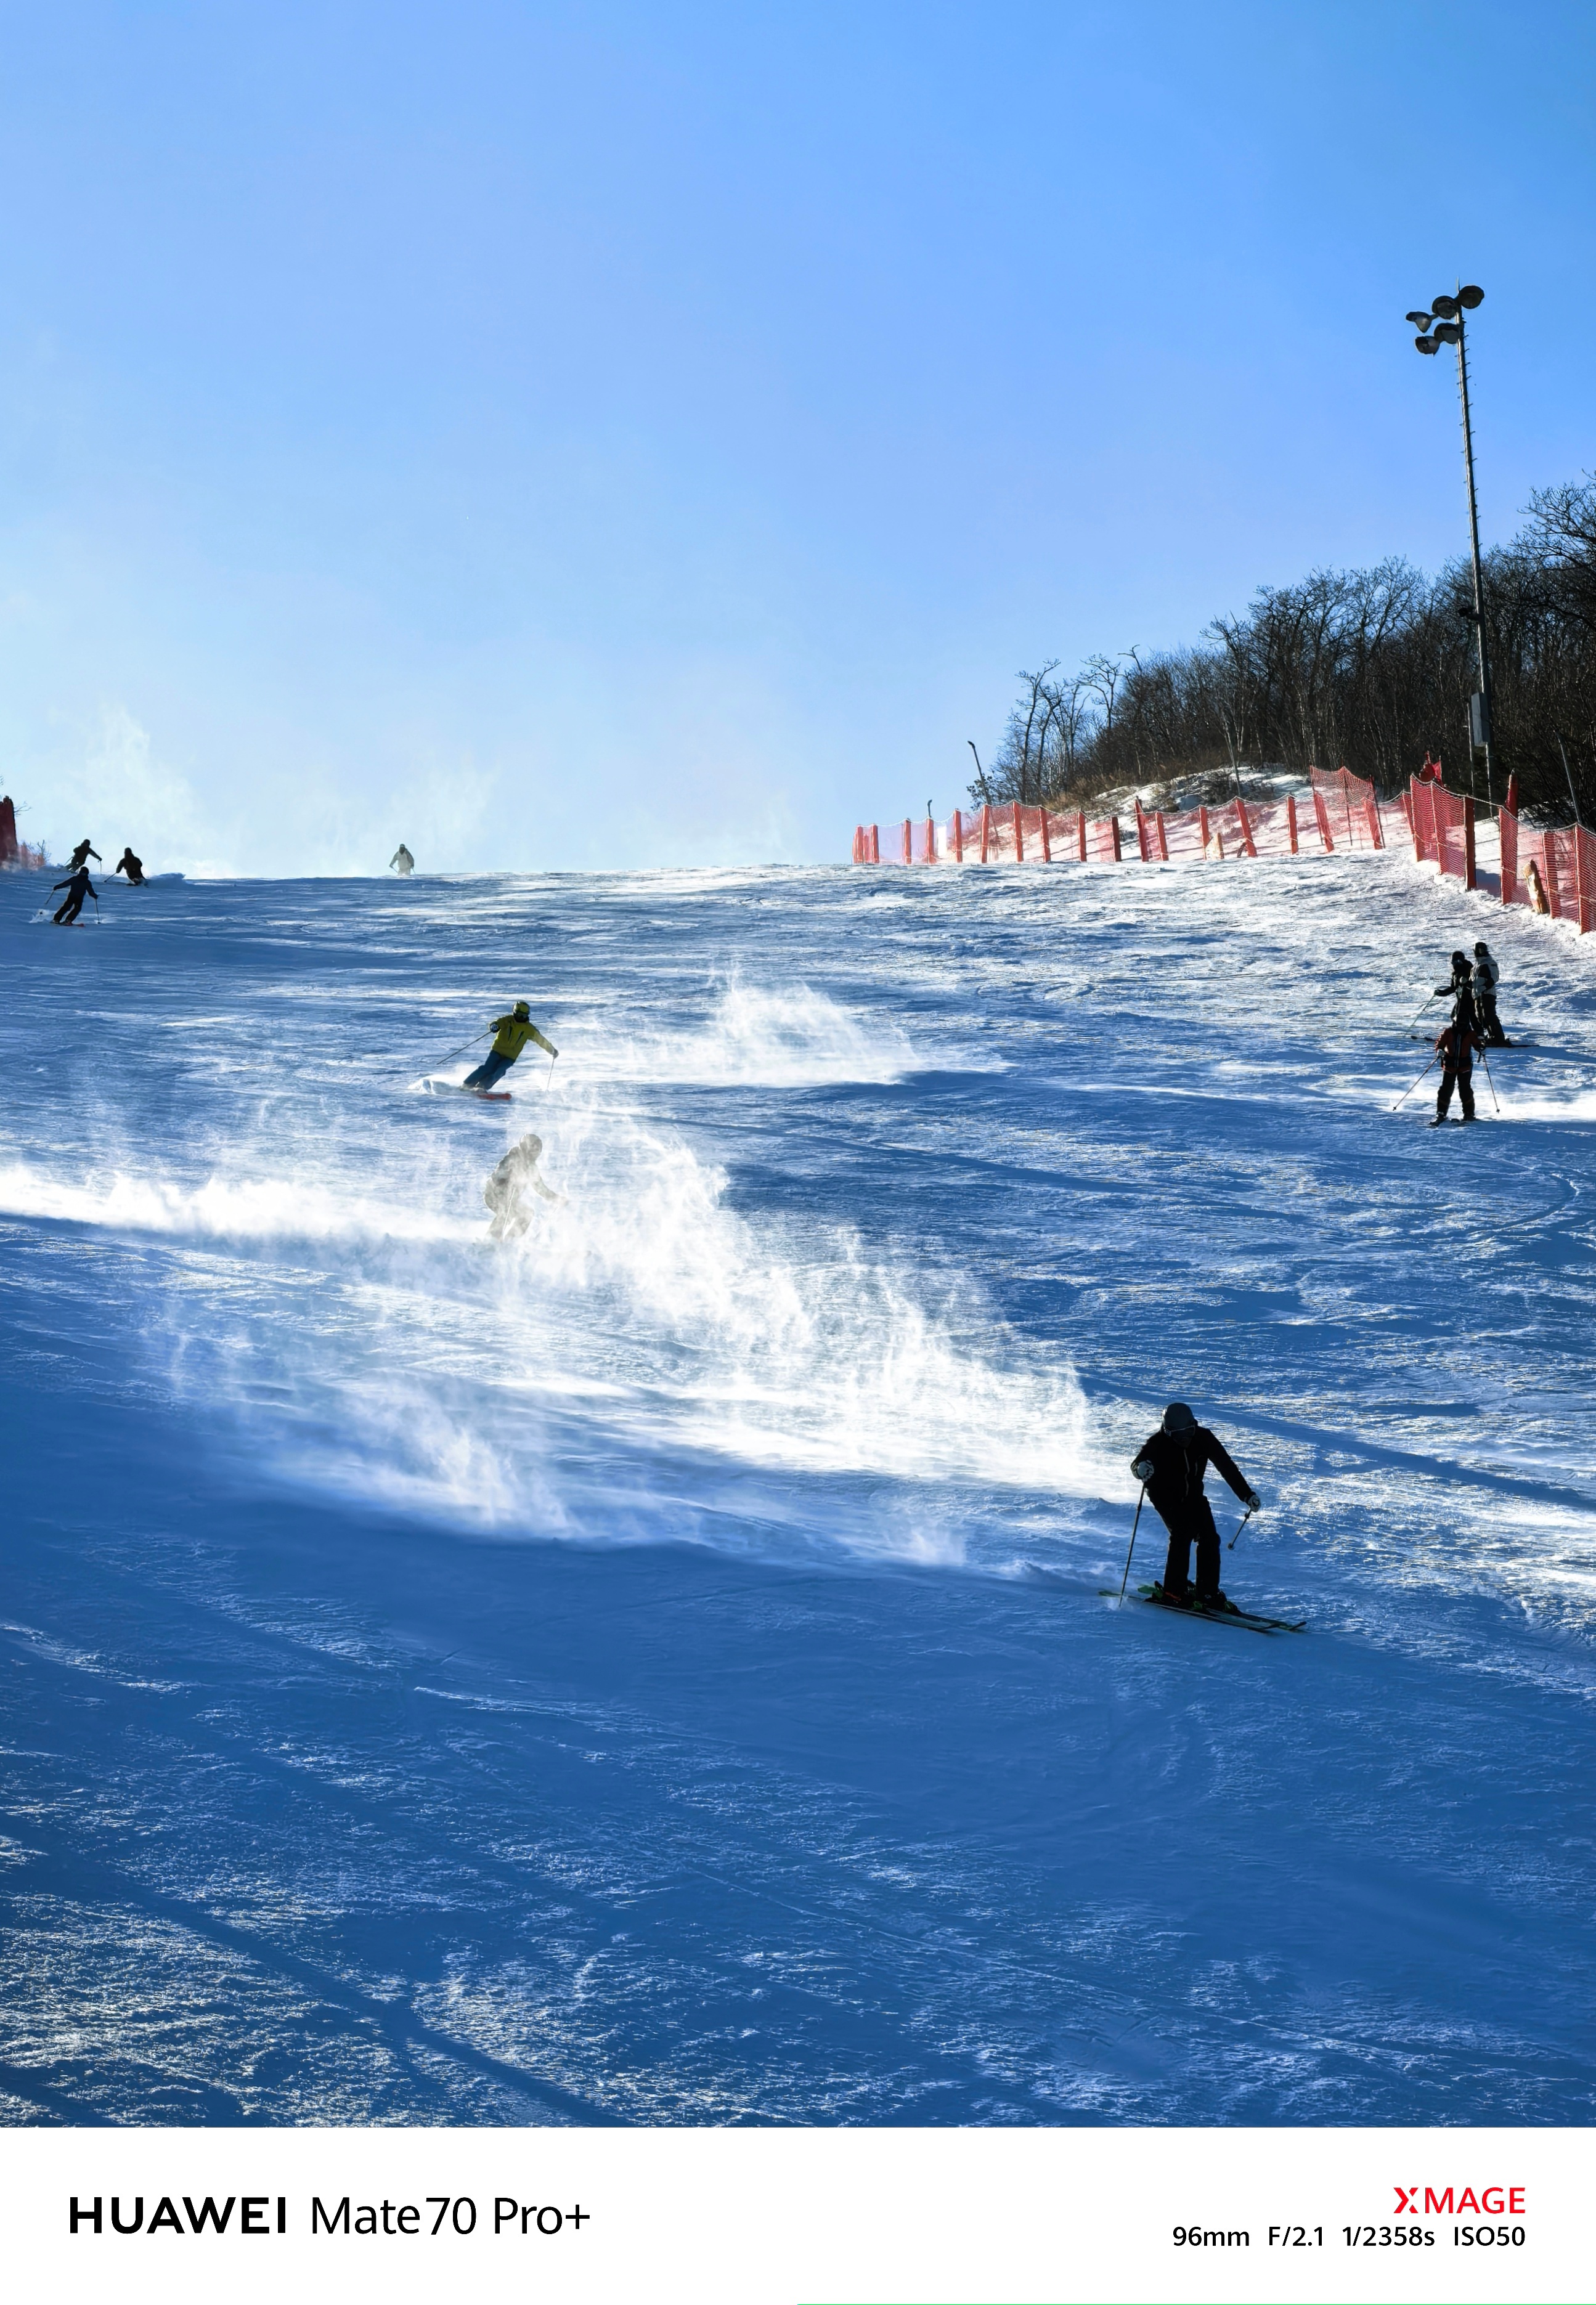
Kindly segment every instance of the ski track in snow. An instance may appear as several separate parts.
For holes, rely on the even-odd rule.
[[[0,1292],[10,1401],[0,1872],[13,1950],[0,2012],[0,2118],[15,2122],[1589,2122],[1595,2113],[1589,1773],[1596,1557],[1588,1327],[1595,1282],[1596,952],[1391,857],[1209,869],[738,872],[453,881],[196,884],[113,893],[102,931],[69,940],[31,923],[33,883],[0,875],[9,977],[0,1136]],[[1114,1605],[1135,1494],[1127,1462],[1172,1396],[1218,1427],[1267,1502],[1225,1565],[1239,1599],[1310,1625],[1269,1641]],[[1503,1014],[1537,1046],[1496,1058],[1475,1129],[1431,1132],[1413,1011],[1480,933],[1504,964]],[[523,991],[562,1056],[522,1059],[508,1108],[417,1094],[440,1057]],[[558,1189],[518,1247],[489,1245],[482,1183],[528,1129]],[[1144,1513],[1136,1571],[1156,1573],[1163,1547]]]

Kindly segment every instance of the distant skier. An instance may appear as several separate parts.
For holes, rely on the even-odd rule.
[[[546,1187],[537,1171],[542,1147],[542,1139],[531,1134],[512,1148],[496,1168],[484,1188],[483,1198],[492,1213],[490,1233],[492,1239],[516,1238],[526,1232],[533,1212],[525,1205],[522,1195],[527,1187],[542,1198],[552,1203],[563,1203],[565,1196]]]
[[[531,1021],[528,1002],[522,1000],[516,1002],[512,1012],[493,1020],[495,1037],[490,1052],[484,1062],[467,1076],[463,1085],[469,1090],[490,1090],[516,1061],[529,1040],[534,1042],[554,1059],[559,1051]]]
[[[1430,1125],[1436,1127],[1446,1122],[1455,1084],[1462,1105],[1462,1123],[1471,1122],[1476,1118],[1472,1080],[1473,1052],[1486,1044],[1471,1021],[1454,1020],[1438,1036],[1435,1046],[1444,1066],[1438,1096],[1436,1115]]]
[[[401,877],[408,877],[414,870],[414,858],[402,841],[390,861],[389,869],[397,872]]]
[[[1472,991],[1478,1024],[1489,1045],[1505,1046],[1508,1044],[1498,1015],[1497,991],[1500,979],[1500,970],[1484,940],[1479,940],[1474,947],[1474,962],[1472,976]]]
[[[1468,955],[1458,949],[1451,955],[1452,974],[1449,983],[1435,988],[1436,997],[1448,997],[1453,1000],[1452,1021],[1471,1032],[1474,1029],[1473,971]]]
[[[1173,1606],[1194,1605],[1189,1581],[1191,1546],[1197,1542],[1195,1605],[1220,1609],[1233,1607],[1220,1589],[1220,1539],[1203,1487],[1207,1467],[1212,1466],[1251,1511],[1261,1504],[1214,1433],[1198,1424],[1189,1406],[1173,1401],[1165,1409],[1160,1429],[1145,1442],[1131,1467],[1169,1532],[1169,1544],[1162,1588],[1163,1598]]]
[[[80,865],[68,879],[53,885],[55,889],[65,889],[68,892],[61,907],[57,909],[53,917],[55,924],[68,925],[75,922],[81,909],[86,896],[93,897],[98,905],[98,897],[86,865]]]
[[[117,873],[125,872],[130,886],[135,887],[144,885],[145,879],[141,861],[128,845],[113,871]]]
[[[89,840],[85,838],[74,847],[70,860],[73,870],[76,872],[83,868],[89,856],[93,855],[97,862],[104,862],[98,853],[93,850]]]

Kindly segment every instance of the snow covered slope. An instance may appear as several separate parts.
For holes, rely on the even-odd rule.
[[[1589,2122],[1596,2113],[1591,1742],[1596,1550],[1589,1327],[1595,1294],[1596,956],[1549,923],[1500,912],[1393,856],[1216,869],[771,872],[115,889],[98,930],[33,925],[36,882],[1,879],[0,1330],[6,1356],[3,1878],[13,1944],[0,2016],[0,2113],[13,2122]],[[1127,1462],[1172,1395],[1218,1426],[1267,1506],[1225,1562],[1233,1593],[1311,1626],[1272,1639],[1114,1606],[1135,1492]],[[1428,1053],[1404,1035],[1452,948],[1484,933],[1504,963],[1503,1016],[1539,1045],[1498,1058],[1476,1129],[1426,1130],[1431,1084],[1389,1114]],[[562,1053],[522,1060],[508,1108],[418,1095],[418,1077],[520,993]],[[529,1128],[559,1190],[517,1248],[488,1244],[482,1183]]]

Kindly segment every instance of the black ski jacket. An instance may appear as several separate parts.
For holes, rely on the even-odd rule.
[[[1160,1517],[1170,1527],[1204,1501],[1204,1474],[1211,1464],[1243,1503],[1251,1496],[1250,1489],[1222,1443],[1211,1431],[1199,1425],[1174,1434],[1157,1430],[1142,1447],[1131,1469],[1147,1485],[1148,1495]]]

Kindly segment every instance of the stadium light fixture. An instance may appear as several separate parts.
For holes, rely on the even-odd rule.
[[[1485,627],[1464,316],[1482,303],[1484,292],[1477,285],[1459,285],[1455,293],[1435,296],[1428,310],[1409,311],[1404,318],[1421,331],[1414,340],[1417,352],[1432,357],[1446,344],[1456,351],[1470,531],[1473,591],[1472,619],[1477,643],[1479,685],[1469,702],[1469,746],[1472,759],[1481,759],[1485,767],[1488,798],[1494,805],[1494,756],[1490,708],[1491,692]]]

